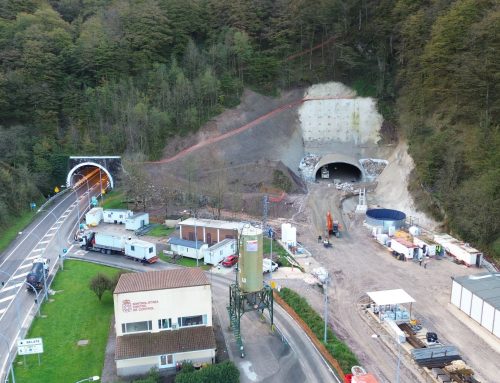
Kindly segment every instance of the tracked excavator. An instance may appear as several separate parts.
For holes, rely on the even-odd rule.
[[[340,226],[338,221],[334,221],[333,219],[330,211],[328,211],[326,217],[326,235],[323,241],[323,245],[327,248],[332,246],[329,240],[330,236],[334,235],[332,236],[338,237],[340,236],[339,227]]]

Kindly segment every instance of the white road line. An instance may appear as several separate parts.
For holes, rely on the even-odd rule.
[[[74,191],[73,193],[71,193],[61,201],[50,211],[48,213],[35,227],[31,230],[17,246],[6,256],[0,265],[0,268],[14,253],[24,242],[27,238],[29,238],[32,233],[42,224],[49,215],[51,213],[60,205],[63,203],[75,193]]]
[[[38,243],[40,244],[46,244],[50,242],[50,240],[46,240],[48,241],[42,241]]]
[[[40,255],[36,255],[36,254],[32,256],[26,258],[26,260],[30,260],[40,257]]]
[[[7,312],[7,308],[3,309],[0,309],[0,315],[4,313],[6,310]]]
[[[5,298],[1,299],[0,298],[0,303],[1,303],[12,300],[17,296],[15,295],[11,295]]]
[[[34,249],[30,252],[37,252],[45,250],[45,248],[40,248],[36,249]]]
[[[56,227],[50,227],[52,228],[48,229],[48,232],[59,229]]]
[[[4,288],[0,290],[0,293],[11,290],[17,288],[22,285],[23,285],[23,283],[20,283],[6,287],[4,287]]]
[[[19,274],[12,277],[12,281],[14,279],[18,279],[26,276],[30,273],[28,272],[20,274]]]
[[[18,271],[20,269],[27,268],[32,266],[32,264],[25,264],[27,265],[22,265],[18,267]]]

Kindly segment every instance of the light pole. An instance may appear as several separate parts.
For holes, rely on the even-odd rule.
[[[272,249],[273,243],[273,232],[272,228],[269,229],[270,241],[271,239],[270,246],[270,261],[271,259],[270,268],[270,280],[272,281],[273,263],[272,257],[273,255]]]
[[[5,342],[7,346],[6,348],[7,354],[7,364],[11,367],[9,367],[11,374],[12,379],[12,383],[15,383],[14,369],[12,361],[10,361],[10,349],[8,340],[4,335],[0,334],[1,340],[2,338]],[[7,370],[7,374],[8,376],[8,372]],[[7,377],[6,380],[7,382]]]
[[[396,377],[395,383],[400,383],[400,374],[401,354],[401,343],[400,339],[397,336],[393,339],[396,341],[398,350],[397,360]],[[383,335],[373,334],[370,336],[375,339],[378,338],[384,337]],[[387,337],[391,339],[393,338],[389,337]]]
[[[75,383],[89,382],[93,381],[97,381],[101,378],[98,376],[93,376],[88,378],[86,378],[78,381]]]
[[[324,312],[324,342],[326,345],[327,341],[327,337],[328,317],[328,284],[330,280],[330,278],[328,274],[327,276],[324,283],[323,282],[324,298],[324,305],[325,303]]]
[[[194,214],[195,224],[194,223],[195,231],[195,241],[196,259],[196,265],[198,268],[198,260],[199,256],[198,252],[198,248],[197,243],[198,245],[197,238],[197,227],[196,214]]]
[[[39,318],[41,316],[40,313],[41,302],[40,301],[38,298],[40,294],[32,284],[26,281],[24,283],[28,285],[32,289],[35,294],[35,303],[37,303],[37,312]]]

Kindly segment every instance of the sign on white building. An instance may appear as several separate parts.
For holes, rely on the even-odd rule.
[[[18,355],[27,355],[43,353],[44,352],[43,347],[43,342],[42,338],[33,338],[29,339],[24,339],[18,340]]]

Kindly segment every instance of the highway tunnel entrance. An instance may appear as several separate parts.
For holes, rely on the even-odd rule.
[[[319,180],[323,179],[332,181],[337,180],[341,182],[359,182],[363,180],[364,173],[362,167],[356,159],[346,155],[338,154],[329,154],[320,158],[315,167],[315,179]]]
[[[342,182],[359,182],[362,178],[362,174],[361,170],[357,167],[348,163],[338,162],[325,164],[317,170],[315,179],[316,178],[317,180],[322,179],[339,180]]]
[[[117,156],[82,156],[80,157],[69,157],[69,169],[66,182],[67,187],[71,187],[75,185],[89,182],[93,185],[101,183],[102,190],[113,189],[115,184],[115,181],[121,171],[121,157]]]

